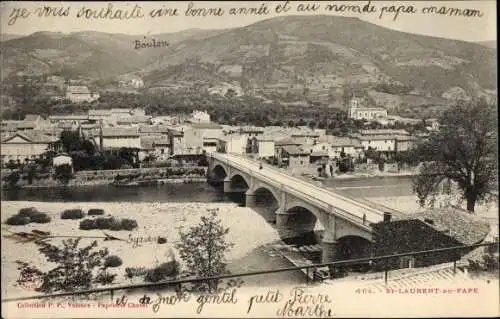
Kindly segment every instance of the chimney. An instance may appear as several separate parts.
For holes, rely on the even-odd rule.
[[[386,222],[390,222],[391,220],[392,214],[389,212],[384,212],[384,217],[383,221]]]
[[[424,220],[425,223],[431,224],[429,225],[434,225],[434,221],[432,219],[426,218]]]

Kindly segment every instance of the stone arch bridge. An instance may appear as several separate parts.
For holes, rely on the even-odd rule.
[[[221,153],[207,153],[207,158],[209,165],[207,172],[207,180],[212,183],[223,183],[224,192],[244,192],[246,206],[257,208],[265,207],[267,212],[265,218],[270,221],[274,221],[281,238],[287,238],[294,237],[307,232],[312,232],[317,221],[325,228],[321,242],[322,248],[322,263],[330,262],[341,259],[347,259],[367,256],[370,252],[373,239],[373,232],[370,224],[379,222],[384,219],[384,212],[380,210],[291,176],[274,167],[267,165],[262,165],[255,161],[237,155]]]

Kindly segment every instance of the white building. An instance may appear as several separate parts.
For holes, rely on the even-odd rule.
[[[244,154],[246,149],[247,137],[243,135],[237,134],[231,134],[217,138],[217,151],[223,153]]]
[[[102,145],[103,149],[113,149],[125,147],[132,148],[141,148],[140,135],[137,128],[123,128],[107,127],[103,127],[102,130]],[[93,133],[94,138],[98,138],[100,133],[99,131]],[[100,141],[96,141],[97,145]]]
[[[98,93],[91,93],[87,86],[68,86],[66,92],[66,98],[75,103],[87,101],[85,102],[91,102],[96,100],[100,97]]]
[[[386,109],[382,108],[377,107],[373,108],[359,107],[359,100],[354,97],[350,100],[349,111],[349,118],[357,120],[379,121],[387,119],[388,114]]]
[[[55,168],[55,166],[68,165],[72,166],[72,159],[69,155],[65,153],[62,153],[55,156],[52,161],[52,164]]]
[[[366,150],[370,148],[380,152],[392,152],[396,151],[396,137],[388,135],[384,136],[385,135],[363,136],[363,135],[358,137],[364,149]]]
[[[57,141],[57,138],[43,134],[34,132],[17,132],[12,134],[8,134],[2,137],[1,141],[0,150],[1,159],[3,163],[9,162],[10,160],[23,162],[27,159],[31,160],[38,157],[48,150],[49,144]]]
[[[211,123],[210,116],[206,111],[193,111],[193,112],[190,117],[190,121],[193,123]]]

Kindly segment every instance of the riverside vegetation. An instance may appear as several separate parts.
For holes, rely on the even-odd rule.
[[[109,270],[123,265],[123,261],[119,256],[110,254],[107,247],[99,249],[96,239],[87,245],[80,247],[82,237],[76,236],[62,241],[62,246],[47,242],[52,238],[59,237],[48,232],[33,231],[33,236],[28,236],[23,232],[14,233],[12,237],[25,239],[22,244],[33,243],[38,246],[38,252],[44,256],[47,262],[55,263],[55,267],[47,271],[40,270],[39,266],[26,261],[16,260],[19,272],[17,284],[23,286],[37,284],[34,290],[45,293],[67,292],[90,289],[98,285],[105,286],[113,283],[118,275]],[[142,267],[126,267],[124,277],[129,278],[140,276],[146,282],[157,282],[174,279],[180,276],[208,277],[227,273],[225,255],[232,245],[224,238],[230,229],[223,227],[217,215],[217,209],[208,210],[207,216],[202,216],[199,224],[186,231],[179,230],[180,240],[176,245],[182,261],[182,267],[171,252],[170,258],[153,267],[149,265]],[[212,292],[217,289],[218,281],[212,281],[183,286],[183,290],[207,292]],[[60,215],[66,219],[81,219],[86,214],[80,209],[68,209]],[[37,212],[36,208],[31,207],[19,211],[18,216],[35,216]],[[113,217],[97,217],[93,222],[114,220]],[[98,208],[92,210],[92,217],[105,212]],[[129,225],[138,225],[134,220],[122,219],[122,223],[128,220]],[[107,235],[104,240],[118,240],[120,239]],[[165,238],[158,238],[158,244],[166,244]],[[87,221],[92,219],[85,219],[80,224],[80,228]],[[104,223],[106,227],[101,229],[108,229],[109,224]]]

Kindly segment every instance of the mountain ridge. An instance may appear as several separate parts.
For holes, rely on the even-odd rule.
[[[209,84],[209,82],[235,81],[241,84],[249,94],[257,94],[264,91],[277,91],[299,93],[309,92],[313,95],[324,96],[347,85],[373,89],[381,84],[408,88],[407,93],[421,95],[440,96],[452,89],[459,88],[471,96],[489,94],[496,89],[496,50],[479,43],[413,34],[386,28],[357,18],[320,15],[316,16],[287,16],[265,19],[246,26],[228,29],[189,29],[177,32],[155,34],[148,37],[169,42],[169,47],[133,50],[133,42],[141,36],[93,31],[72,32],[68,34],[39,32],[23,37],[2,42],[4,71],[6,77],[29,73],[37,75],[61,74],[67,77],[85,77],[93,79],[113,77],[132,72],[143,76],[147,86],[160,86],[180,82]]]

